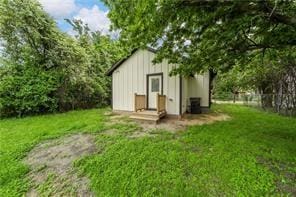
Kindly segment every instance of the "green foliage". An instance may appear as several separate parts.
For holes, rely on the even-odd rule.
[[[101,35],[99,32],[92,32],[87,28],[82,32],[78,30],[78,27],[83,29],[83,23],[77,23],[74,29],[80,33],[75,39],[66,34],[61,32],[52,18],[46,14],[40,5],[36,0],[18,0],[14,1],[4,0],[0,0],[0,40],[3,47],[0,72],[1,77],[0,82],[0,116],[8,116],[33,114],[57,111],[63,111],[80,108],[87,108],[105,105],[110,102],[110,79],[105,76],[106,71],[122,54],[118,44],[109,37]]]
[[[252,90],[257,92],[261,94],[267,94],[290,95],[292,99],[291,100],[295,99],[295,93],[296,79],[295,67],[296,63],[296,51],[286,51],[284,50],[279,53],[274,53],[271,51],[266,52],[264,55],[260,54],[255,54],[251,61],[246,64],[242,64],[242,62],[236,62],[235,66],[227,72],[219,71],[215,80],[214,87],[214,92],[215,98],[219,97],[220,98],[226,97],[228,100],[230,95],[238,91],[245,91]],[[275,58],[275,60],[271,59]]]
[[[241,89],[246,90],[246,88],[243,89],[244,85],[245,85],[243,80],[244,80],[242,73],[242,72],[237,65],[236,67],[233,68],[233,69],[226,73],[218,73],[217,77],[215,78],[214,89],[213,93],[215,99],[220,99],[225,100],[229,99],[232,94],[237,94]]]
[[[295,51],[296,23],[296,5],[295,1],[289,1],[281,0],[275,1],[269,0],[259,1],[255,0],[245,1],[215,1],[193,0],[168,0],[164,1],[150,0],[145,1],[131,0],[120,0],[116,1],[108,0],[103,0],[110,8],[109,16],[112,22],[113,28],[121,30],[121,38],[129,45],[134,45],[143,46],[150,44],[159,48],[158,55],[155,61],[159,61],[166,57],[172,62],[176,62],[182,64],[175,73],[189,74],[209,69],[213,69],[217,71],[226,71],[232,68],[238,59],[244,63],[248,62],[255,55],[262,52],[271,51],[278,54],[282,51]]]
[[[13,66],[8,66],[10,67],[5,69],[6,72],[0,72],[0,116],[6,116],[13,115],[16,113],[20,116],[23,114],[44,112],[45,111],[55,111],[57,107],[57,100],[54,98],[52,98],[53,93],[56,89],[57,80],[54,75],[50,73],[34,67],[30,67],[20,68],[23,70],[16,70],[17,68]]]
[[[89,102],[94,101],[101,101],[98,103],[105,104],[109,104],[110,99],[111,95],[111,78],[105,75],[106,71],[110,68],[113,63],[117,61],[126,54],[125,50],[121,47],[119,42],[111,39],[109,35],[102,35],[99,31],[95,32],[91,32],[87,24],[85,24],[80,20],[72,20],[67,19],[67,22],[72,25],[73,29],[76,33],[75,37],[76,37],[79,45],[85,49],[89,63],[88,68],[88,77],[94,80],[92,81],[94,93],[92,98],[88,98]]]

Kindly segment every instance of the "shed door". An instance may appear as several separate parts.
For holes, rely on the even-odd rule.
[[[156,74],[158,75],[148,75],[148,109],[156,109],[156,101],[157,93],[162,94],[162,75],[160,74]]]

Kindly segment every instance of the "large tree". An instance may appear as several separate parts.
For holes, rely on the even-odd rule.
[[[63,111],[71,109],[91,107],[106,104],[110,99],[110,80],[104,76],[105,71],[115,60],[115,56],[111,55],[116,50],[111,39],[106,36],[102,36],[98,33],[81,33],[80,37],[74,38],[62,32],[57,26],[55,22],[42,8],[37,0],[0,0],[0,32],[1,54],[0,58],[1,62],[0,71],[0,116],[6,116],[30,114],[57,111]],[[91,34],[91,39],[85,36]]]
[[[274,59],[278,59],[278,51],[284,51],[290,53],[296,50],[296,2],[284,0],[248,0],[244,1],[220,0],[147,0],[143,1],[133,0],[103,0],[110,8],[109,16],[112,20],[113,28],[121,30],[121,39],[130,45],[139,46],[150,44],[155,47],[159,48],[158,56],[156,62],[166,57],[172,62],[179,62],[182,66],[176,71],[186,74],[211,68],[218,70],[228,70],[239,61],[249,62],[259,53],[263,55],[269,51],[274,54]]]
[[[88,61],[85,50],[72,38],[59,30],[54,20],[44,11],[39,3],[35,0],[17,0],[13,1],[7,0],[0,0],[0,37],[3,50],[1,56],[4,65],[0,69],[0,115],[20,115],[60,110],[64,110],[66,105],[71,105],[76,102],[73,92],[82,89],[86,89],[88,83],[87,76],[87,69]]]
[[[102,104],[110,103],[111,93],[111,81],[110,77],[106,76],[106,72],[112,65],[126,54],[126,50],[120,45],[119,41],[111,38],[110,35],[104,35],[99,31],[91,31],[87,24],[83,23],[83,20],[75,19],[71,20],[67,19],[66,21],[72,26],[75,33],[75,37],[80,46],[84,48],[87,54],[89,62],[88,77],[93,79],[93,84],[94,94],[87,98],[88,103],[93,102],[97,103],[98,101]],[[77,97],[85,97],[81,93],[77,92]]]

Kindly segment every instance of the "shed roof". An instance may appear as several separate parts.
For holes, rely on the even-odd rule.
[[[106,73],[107,76],[111,76],[114,71],[119,67],[121,66],[123,62],[124,62],[136,52],[139,48],[137,48],[133,50],[129,55],[124,58],[123,58],[114,64],[112,66]],[[147,50],[151,52],[156,53],[156,50],[150,47],[146,47]]]

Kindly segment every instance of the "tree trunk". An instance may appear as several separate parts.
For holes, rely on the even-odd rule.
[[[273,89],[271,84],[265,84],[267,83],[261,85],[263,86],[261,88],[262,96],[261,102],[263,103],[261,103],[263,108],[265,109],[266,108],[272,108],[273,106]]]
[[[212,95],[213,89],[214,85],[213,87],[213,82],[215,78],[217,75],[217,73],[212,69],[210,69],[209,72],[210,81],[209,84],[209,107],[211,106],[212,102]]]

